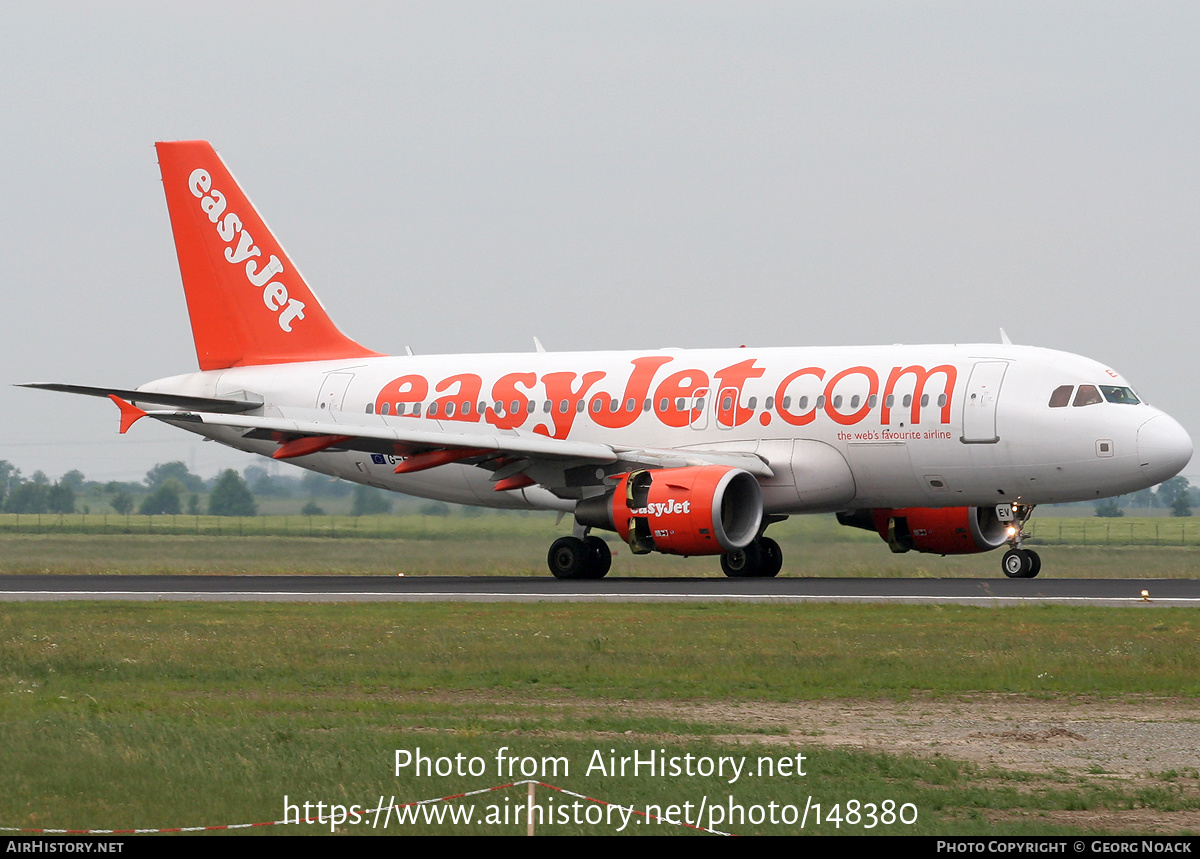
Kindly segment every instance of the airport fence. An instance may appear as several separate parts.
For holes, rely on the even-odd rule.
[[[553,517],[494,516],[475,518],[459,516],[389,515],[358,516],[342,515],[309,516],[299,515],[270,515],[250,517],[229,517],[198,515],[37,514],[0,514],[0,534],[155,535],[164,536],[259,537],[306,537],[330,539],[451,539],[466,537],[484,538],[522,533],[541,533],[553,530]]]
[[[1162,517],[1099,518],[1095,517],[1065,518],[1045,518],[1040,520],[1035,517],[1026,526],[1032,543],[1046,545],[1169,546],[1200,546],[1200,522],[1189,517],[1170,518]]]
[[[322,516],[272,515],[249,517],[225,517],[200,515],[28,514],[0,514],[0,534],[51,534],[249,537],[306,537],[332,539],[416,539],[509,538],[516,535],[545,536],[564,529],[555,527],[553,516],[488,515],[480,516],[375,515],[371,516],[329,515]],[[1043,545],[1172,546],[1200,546],[1200,518],[1138,517],[1103,519],[1092,517],[1039,519],[1035,516],[1027,526],[1031,543]],[[802,542],[815,540],[861,542],[863,533],[838,526],[830,516],[826,528],[807,521],[813,517],[794,517],[790,522],[775,526],[771,535],[785,539],[794,526],[803,522],[807,527],[794,537]]]

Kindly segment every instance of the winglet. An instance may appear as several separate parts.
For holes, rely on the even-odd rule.
[[[133,424],[141,418],[146,416],[147,412],[137,407],[131,403],[115,395],[110,394],[109,397],[113,402],[117,404],[121,411],[120,426],[119,432],[122,434],[126,433]]]

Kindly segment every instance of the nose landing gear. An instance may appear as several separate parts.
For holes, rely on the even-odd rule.
[[[1002,561],[1002,570],[1008,578],[1035,578],[1041,570],[1041,558],[1034,550],[1022,548],[1022,541],[1027,535],[1024,531],[1024,526],[1032,514],[1034,505],[1012,504],[1013,523],[1009,528],[1009,542],[1012,547],[1004,555]]]

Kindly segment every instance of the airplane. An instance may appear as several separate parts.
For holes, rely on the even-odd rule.
[[[1192,439],[1173,418],[1142,401],[1120,373],[1076,354],[1008,343],[961,345],[561,352],[510,354],[384,356],[341,333],[209,143],[180,140],[156,146],[200,370],[125,389],[37,383],[28,387],[110,398],[119,407],[121,434],[145,416],[243,450],[358,483],[442,501],[489,507],[556,511],[574,516],[573,532],[554,541],[546,559],[552,575],[562,579],[599,579],[611,569],[611,549],[593,530],[615,532],[635,554],[719,555],[723,573],[733,577],[773,577],[781,571],[784,555],[765,529],[793,514],[835,513],[840,524],[876,531],[894,552],[976,553],[1008,546],[1000,566],[1010,578],[1033,578],[1042,566],[1037,553],[1023,545],[1026,524],[1037,504],[1093,500],[1154,486],[1182,471],[1192,456]]]

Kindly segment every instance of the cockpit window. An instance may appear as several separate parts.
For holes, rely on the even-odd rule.
[[[1074,386],[1072,385],[1064,385],[1055,389],[1052,394],[1049,401],[1049,407],[1054,408],[1058,408],[1065,407],[1069,405]]]
[[[1109,403],[1122,404],[1139,404],[1140,400],[1130,388],[1126,387],[1101,385],[1100,388],[1105,398]]]
[[[1085,406],[1100,403],[1104,401],[1100,393],[1094,385],[1081,385],[1078,390],[1073,403],[1075,407]]]

